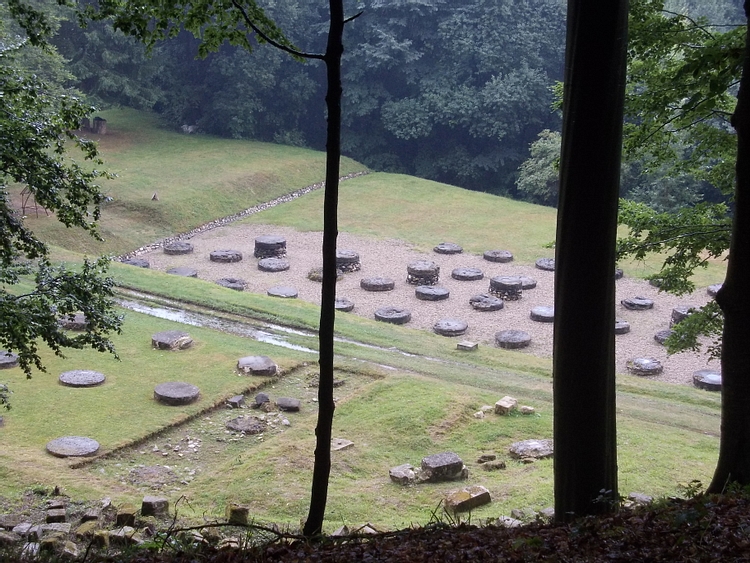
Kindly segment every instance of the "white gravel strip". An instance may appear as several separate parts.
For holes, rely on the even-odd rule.
[[[528,331],[532,339],[531,345],[518,353],[552,357],[552,324],[532,321],[529,314],[533,306],[553,306],[553,272],[539,270],[532,265],[492,263],[479,256],[466,254],[446,255],[419,252],[406,243],[396,240],[378,240],[340,232],[337,248],[353,250],[360,255],[362,267],[360,271],[346,274],[338,284],[338,296],[352,300],[356,304],[352,313],[372,319],[377,308],[387,306],[404,307],[412,312],[412,320],[405,326],[431,331],[434,324],[443,319],[459,319],[469,323],[466,335],[452,340],[472,340],[486,346],[494,346],[494,333],[508,328]],[[307,279],[309,269],[321,266],[322,232],[299,232],[289,228],[233,223],[198,233],[189,239],[194,246],[194,254],[174,256],[165,255],[160,247],[138,254],[148,260],[152,269],[164,271],[177,266],[196,268],[199,278],[214,281],[224,277],[241,278],[247,282],[246,291],[265,294],[267,289],[276,285],[290,285],[298,289],[300,299],[319,304],[321,284]],[[652,379],[691,386],[693,373],[700,369],[720,370],[717,360],[709,363],[706,356],[688,352],[667,357],[664,347],[653,339],[657,331],[669,328],[672,308],[682,305],[704,305],[709,298],[704,287],[689,296],[679,297],[660,292],[645,281],[630,278],[626,275],[616,282],[617,296],[617,317],[630,322],[631,332],[616,336],[617,349],[616,366],[618,373],[627,374],[626,361],[638,357],[652,357],[662,362],[665,371]],[[524,291],[522,300],[506,302],[504,309],[494,312],[477,312],[468,304],[471,296],[488,291],[490,278],[499,275],[523,275],[537,279],[537,288]],[[417,300],[414,286],[406,283],[407,264],[415,260],[432,260],[440,266],[440,284],[451,292],[447,300],[433,302]],[[284,236],[287,241],[287,257],[291,265],[288,271],[277,273],[263,272],[257,269],[257,260],[253,255],[255,237],[269,234]],[[395,279],[395,289],[388,292],[367,292],[360,288],[360,279],[379,276]],[[243,261],[229,264],[210,262],[209,253],[215,250],[240,250],[243,254]],[[451,270],[460,267],[481,268],[485,279],[474,281],[459,281],[451,278]],[[638,296],[654,300],[653,310],[631,311],[619,305],[622,299]],[[581,350],[582,358],[588,350]]]

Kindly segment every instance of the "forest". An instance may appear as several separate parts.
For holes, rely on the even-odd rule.
[[[376,170],[405,173],[467,188],[554,206],[557,194],[555,161],[561,120],[554,86],[562,80],[566,3],[561,0],[488,1],[470,0],[457,4],[442,0],[398,1],[371,0],[346,7],[363,15],[347,25],[343,63],[342,152]],[[252,52],[224,43],[215,52],[198,52],[201,41],[185,30],[148,48],[103,22],[90,22],[82,29],[72,10],[50,5],[55,14],[57,61],[44,63],[53,83],[77,89],[99,108],[119,105],[155,111],[171,126],[224,137],[245,138],[323,149],[325,142],[321,120],[325,113],[323,68],[312,62],[301,62],[263,43]],[[638,145],[623,167],[622,195],[665,212],[706,200],[716,202],[725,199],[715,183],[691,170],[668,170],[663,164],[663,148],[633,133],[634,144]],[[294,45],[306,51],[319,51],[325,39],[327,15],[323,5],[304,0],[262,6]],[[707,2],[675,0],[667,4],[668,13],[690,21],[700,21],[705,37],[690,37],[691,41],[726,35],[742,23],[741,2],[726,0]],[[630,50],[630,78],[633,88],[656,69],[644,67],[643,51]],[[644,106],[632,96],[629,119],[635,126]],[[689,141],[679,141],[680,158],[689,159]],[[645,43],[653,30],[643,29]]]

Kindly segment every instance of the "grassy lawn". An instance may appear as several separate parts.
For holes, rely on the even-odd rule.
[[[17,368],[1,372],[0,379],[13,389],[13,409],[5,414],[0,453],[0,496],[12,497],[31,487],[58,485],[75,498],[138,502],[144,494],[153,494],[152,484],[133,479],[134,471],[157,467],[176,476],[157,490],[173,499],[185,496],[181,514],[197,519],[221,517],[228,501],[247,503],[256,519],[297,525],[307,511],[316,424],[316,356],[206,329],[186,326],[127,311],[122,335],[114,337],[120,359],[88,351],[70,351],[64,359],[44,352],[47,371],[27,380]],[[528,465],[508,458],[507,447],[516,440],[552,437],[551,360],[485,346],[473,354],[459,352],[442,336],[340,314],[336,333],[352,342],[337,342],[337,403],[334,436],[354,441],[353,448],[334,452],[327,529],[370,521],[384,528],[427,523],[446,492],[460,486],[454,483],[401,487],[390,482],[387,469],[407,462],[417,466],[425,455],[451,450],[459,454],[470,469],[469,483],[486,485],[494,503],[473,512],[472,519],[501,515],[516,507],[540,509],[552,504],[552,461],[544,460]],[[58,226],[51,217],[28,218],[33,229],[55,245],[56,258],[76,263],[82,254],[121,253],[322,180],[324,155],[307,150],[266,144],[184,135],[159,128],[153,117],[128,110],[106,112],[110,131],[100,142],[108,167],[120,176],[104,188],[114,199],[104,209],[101,244]],[[427,250],[440,241],[455,241],[474,254],[492,248],[510,249],[521,263],[552,255],[556,210],[400,175],[373,173],[341,184],[340,230],[362,235],[400,239]],[[620,375],[617,382],[620,493],[678,494],[678,483],[711,478],[718,450],[720,400],[717,394]],[[228,290],[208,281],[173,276],[114,263],[111,270],[119,285],[181,302],[186,308],[205,309],[253,324],[277,323],[311,332],[289,336],[290,342],[315,349],[319,309],[313,304]],[[275,418],[263,436],[241,436],[225,430],[224,422],[239,415],[261,415],[260,411],[226,409],[225,399],[245,391],[249,400],[261,389],[274,397],[300,397],[303,410]],[[317,191],[244,220],[289,226],[302,230],[322,230],[322,191]],[[45,454],[44,445],[63,434],[88,436],[100,442],[103,456],[83,466]],[[153,400],[153,386],[164,381],[187,381],[201,388],[200,401],[184,407],[166,407]],[[268,354],[281,366],[283,377],[271,379],[240,377],[233,370],[239,356]],[[536,408],[536,415],[475,418],[474,413],[508,394]],[[151,349],[151,333],[170,329],[188,330],[196,343],[188,350],[171,353]],[[104,386],[74,390],[57,383],[60,372],[74,369],[94,369],[108,376]],[[495,453],[508,464],[505,470],[485,472],[476,461],[481,453]],[[695,277],[700,286],[723,279],[721,263]],[[622,264],[631,277],[655,270],[657,259],[644,264]],[[360,171],[363,166],[345,159],[341,173]],[[191,441],[201,444],[195,453],[174,447]]]

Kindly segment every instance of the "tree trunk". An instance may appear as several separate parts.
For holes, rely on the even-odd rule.
[[[615,300],[614,280],[615,252],[627,43],[627,0],[569,0],[568,5],[568,25],[556,253],[554,342],[553,346],[555,515],[558,522],[567,521],[572,517],[609,511],[617,494],[617,464],[615,410],[614,314]]]
[[[330,0],[330,25],[326,51],[324,59],[327,73],[327,90],[326,99],[328,118],[326,150],[326,176],[324,207],[323,260],[323,274],[319,338],[319,364],[320,370],[318,394],[319,413],[316,429],[316,444],[310,506],[303,532],[306,538],[321,535],[326,505],[331,463],[331,443],[333,418],[335,407],[333,396],[334,364],[334,337],[336,282],[336,251],[338,231],[337,220],[340,160],[341,102],[342,93],[341,76],[341,60],[343,52],[344,9],[342,0]]]
[[[720,449],[718,463],[708,492],[716,493],[723,492],[728,484],[750,485],[750,339],[748,335],[747,323],[750,318],[750,297],[746,285],[750,275],[750,35],[746,35],[744,59],[736,109],[732,118],[732,124],[736,130],[738,142],[736,168],[735,203],[732,233],[726,278],[716,299],[724,314],[721,363],[722,373],[722,408]],[[745,1],[745,13],[750,23],[750,3]]]

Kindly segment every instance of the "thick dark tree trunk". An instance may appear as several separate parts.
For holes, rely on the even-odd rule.
[[[724,323],[721,360],[722,374],[722,411],[720,448],[718,464],[708,492],[722,492],[728,484],[750,485],[750,332],[747,325],[750,314],[750,293],[747,289],[747,281],[750,277],[750,35],[746,35],[745,53],[736,109],[732,119],[732,124],[737,132],[738,143],[736,169],[735,204],[733,226],[726,278],[716,299],[724,314]],[[750,23],[750,3],[745,1],[745,15]]]
[[[319,339],[319,364],[320,370],[318,400],[319,412],[316,430],[316,445],[310,507],[303,534],[308,537],[321,535],[327,500],[331,461],[331,442],[333,418],[335,407],[333,397],[335,300],[336,292],[336,249],[338,232],[337,219],[340,161],[341,102],[342,93],[341,76],[341,60],[343,52],[344,9],[342,0],[330,0],[330,23],[327,47],[324,59],[327,72],[327,91],[326,98],[328,117],[326,152],[326,179],[324,209],[323,258],[323,275]]]
[[[569,0],[568,5],[568,23],[558,217],[556,245],[554,361],[554,474],[556,519],[561,522],[576,516],[605,512],[610,509],[617,494],[617,475],[615,399],[614,327],[615,321],[614,258],[617,218],[627,40],[627,0]]]

